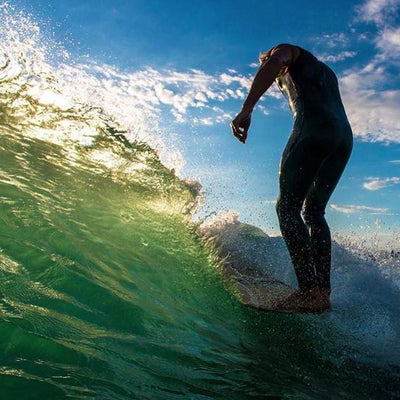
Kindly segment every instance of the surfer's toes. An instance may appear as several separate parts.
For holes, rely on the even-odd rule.
[[[277,311],[288,312],[298,312],[319,313],[330,309],[329,293],[326,291],[322,291],[316,288],[309,290],[299,290],[295,292],[287,297],[277,302],[276,307]]]

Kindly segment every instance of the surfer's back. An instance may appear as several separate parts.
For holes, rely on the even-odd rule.
[[[286,74],[277,77],[276,82],[279,88],[288,100],[293,114],[300,112],[312,113],[314,111],[320,113],[326,113],[330,114],[335,113],[345,114],[339,91],[338,81],[334,72],[324,63],[320,61],[312,54],[306,50],[296,46],[301,52],[294,62],[290,65]]]

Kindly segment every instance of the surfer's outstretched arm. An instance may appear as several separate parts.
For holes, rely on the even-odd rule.
[[[272,49],[270,55],[263,61],[254,78],[248,95],[243,104],[242,109],[232,122],[231,126],[234,136],[238,138],[243,143],[245,143],[247,136],[247,132],[249,128],[251,120],[251,115],[254,107],[260,98],[271,85],[279,74],[282,68],[291,64],[294,59],[294,53],[293,46],[288,44],[281,44]]]

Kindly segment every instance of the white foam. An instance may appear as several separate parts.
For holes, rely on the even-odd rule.
[[[384,363],[390,360],[394,363],[400,363],[400,345],[398,341],[400,334],[399,312],[400,308],[400,287],[394,278],[399,277],[400,263],[390,252],[384,253],[369,248],[368,252],[360,253],[359,248],[347,242],[346,245],[334,242],[332,256],[332,311],[320,316],[305,316],[301,318],[313,318],[312,324],[318,326],[321,335],[325,333],[331,335],[335,330],[338,341],[344,340],[350,347],[356,348],[368,357],[372,355]],[[215,237],[221,257],[225,259],[228,255],[229,264],[243,272],[250,270],[255,271],[261,276],[266,275],[296,286],[296,279],[287,249],[281,237],[270,237],[257,228],[240,222],[237,213],[229,211],[213,218],[201,225],[201,232],[206,235]],[[374,253],[376,258],[366,257]]]

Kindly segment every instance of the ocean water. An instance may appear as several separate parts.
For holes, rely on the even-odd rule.
[[[156,119],[139,131],[129,127],[139,124],[142,113],[124,115],[121,108],[139,109],[128,94],[119,97],[124,107],[110,94],[110,78],[116,72],[104,66],[77,65],[54,49],[55,44],[43,37],[31,19],[7,6],[2,8],[0,73],[0,395],[2,399],[271,399],[400,399],[400,285],[398,259],[389,255],[374,260],[357,253],[357,247],[334,245],[332,311],[321,315],[285,315],[259,312],[241,305],[229,283],[223,280],[219,270],[224,255],[218,243],[252,267],[294,283],[294,276],[281,238],[272,238],[234,218],[203,224],[201,231],[216,237],[217,241],[203,238],[191,217],[199,200],[199,186],[194,182],[185,182],[175,175],[181,159],[178,151],[166,152]]]

